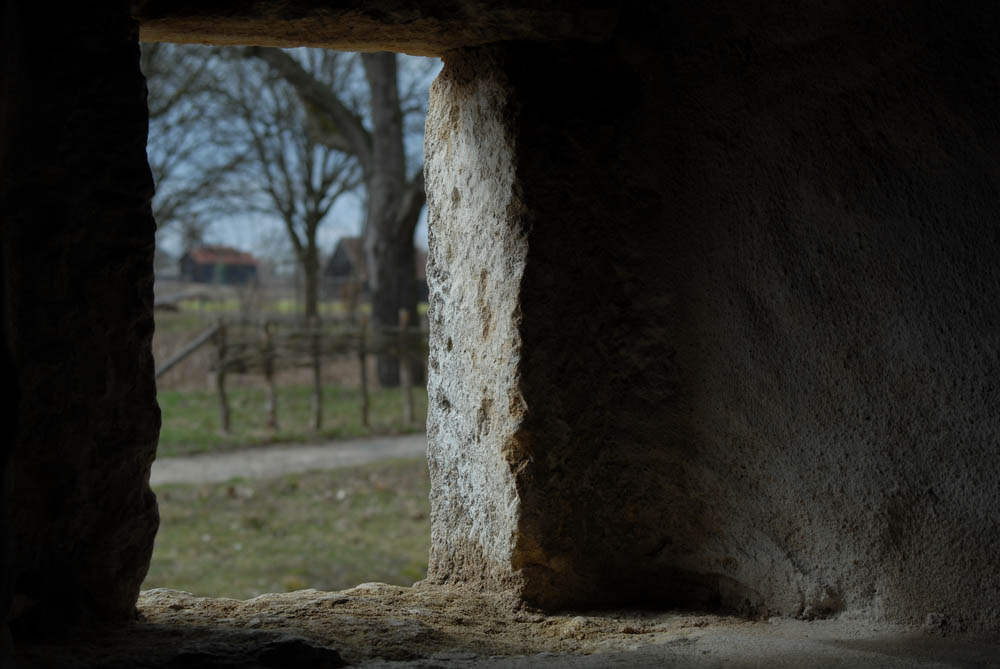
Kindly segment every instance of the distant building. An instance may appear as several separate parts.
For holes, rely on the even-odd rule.
[[[251,254],[228,247],[216,245],[206,245],[189,250],[179,259],[181,280],[200,283],[239,285],[256,282],[258,261]]]
[[[367,265],[361,239],[357,237],[341,237],[323,272],[323,281],[326,293],[332,299],[358,299],[367,300],[369,296]],[[417,297],[418,301],[425,302],[428,298],[428,290],[426,278],[427,251],[416,248],[416,265]]]

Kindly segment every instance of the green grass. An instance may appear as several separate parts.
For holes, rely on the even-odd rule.
[[[390,434],[421,432],[427,405],[426,390],[421,387],[413,388],[415,424],[406,425],[403,420],[403,401],[400,389],[379,389],[370,392],[369,428],[361,426],[360,391],[355,388],[328,387],[324,389],[323,428],[316,434],[309,429],[311,418],[311,386],[287,386],[278,388],[278,409],[279,429],[273,432],[266,427],[265,390],[256,388],[233,388],[226,391],[229,398],[231,433],[223,434],[219,431],[218,400],[215,391],[191,391],[159,390],[158,396],[163,418],[158,451],[159,456],[163,457],[281,442],[300,442]]]
[[[430,538],[427,466],[423,459],[393,461],[323,472],[311,472],[262,481],[235,480],[226,484],[196,485],[171,484],[158,487],[161,521],[151,566],[143,588],[169,587],[205,596],[247,598],[266,592],[278,592],[309,588],[337,590],[373,580],[406,586],[425,577]]]

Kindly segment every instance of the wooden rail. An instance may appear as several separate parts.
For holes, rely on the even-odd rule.
[[[215,337],[221,325],[217,324],[204,331],[183,347],[169,359],[156,369],[155,378],[159,378],[172,368],[192,354]]]
[[[426,359],[428,344],[427,330],[409,326],[409,314],[401,309],[398,326],[373,328],[364,316],[356,323],[311,321],[305,324],[285,318],[270,318],[263,322],[223,321],[203,332],[183,347],[156,371],[157,379],[204,345],[214,343],[212,367],[219,406],[220,431],[229,432],[231,415],[226,388],[226,377],[230,374],[260,373],[265,377],[268,389],[265,407],[269,429],[278,429],[278,399],[274,375],[279,368],[309,367],[312,373],[312,399],[311,428],[315,431],[322,429],[322,360],[333,357],[356,357],[360,368],[362,425],[368,426],[370,409],[367,358],[372,355],[388,354],[399,358],[404,422],[409,424],[415,421],[411,369],[412,361]]]

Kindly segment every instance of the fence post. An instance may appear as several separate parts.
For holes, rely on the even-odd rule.
[[[318,316],[310,319],[308,327],[311,331],[312,374],[313,378],[312,413],[312,428],[313,432],[320,432],[322,425],[322,401],[321,328]]]
[[[412,380],[410,363],[408,335],[407,328],[409,320],[409,312],[405,309],[399,309],[399,336],[398,340],[400,373],[400,380],[403,396],[403,417],[405,426],[414,422],[414,413],[412,387]]]
[[[366,343],[367,327],[367,315],[363,313],[360,315],[359,342],[360,384],[361,404],[361,425],[366,428],[369,426],[369,403],[366,359],[367,357]]]
[[[265,407],[267,414],[267,425],[270,430],[278,430],[277,399],[277,393],[274,375],[274,365],[275,351],[272,338],[270,321],[264,321],[261,327],[261,349],[263,361],[263,370],[267,384],[267,393]]]
[[[226,338],[226,324],[220,319],[215,339],[216,347],[216,387],[218,395],[219,407],[220,429],[222,433],[228,434],[230,430],[230,412],[226,394],[225,385],[227,345]]]

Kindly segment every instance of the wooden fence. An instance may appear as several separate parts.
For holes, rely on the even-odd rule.
[[[262,373],[267,384],[265,408],[268,427],[278,428],[276,373],[280,368],[310,368],[313,382],[311,428],[317,432],[322,426],[322,368],[324,359],[353,357],[357,360],[360,371],[362,425],[369,426],[369,383],[366,360],[368,356],[390,354],[400,360],[400,388],[403,399],[404,421],[408,424],[414,422],[412,363],[426,359],[428,348],[428,330],[409,326],[408,313],[403,309],[396,327],[371,327],[363,315],[357,323],[313,321],[304,325],[300,319],[278,317],[256,322],[221,320],[189,342],[157,369],[156,376],[160,376],[203,346],[214,346],[212,366],[218,398],[220,428],[224,433],[230,430],[230,411],[226,388],[226,377],[231,374]]]

